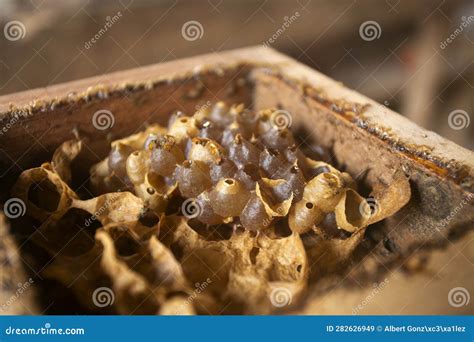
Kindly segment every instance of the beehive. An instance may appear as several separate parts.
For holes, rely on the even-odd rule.
[[[164,125],[172,112],[193,113],[199,108],[221,101],[243,105],[256,111],[267,108],[275,108],[291,113],[291,129],[303,144],[323,149],[331,164],[350,173],[367,195],[374,190],[386,195],[387,201],[380,204],[390,216],[366,232],[361,241],[348,257],[347,263],[328,273],[323,268],[312,274],[304,296],[291,306],[277,309],[284,312],[303,313],[347,313],[354,309],[354,305],[363,301],[374,282],[379,283],[403,265],[415,273],[412,279],[419,279],[416,270],[423,270],[424,260],[416,262],[420,255],[435,258],[438,252],[455,242],[468,241],[473,217],[472,204],[474,165],[473,154],[433,133],[424,130],[385,107],[268,48],[248,48],[176,61],[1,97],[0,106],[3,126],[1,164],[3,201],[9,200],[12,186],[22,171],[52,159],[53,151],[63,142],[79,135],[87,147],[74,163],[72,187],[84,192],[90,191],[84,182],[88,177],[88,169],[107,155],[111,140],[124,137],[144,129],[147,124],[158,123]],[[20,244],[35,232],[34,223],[23,218],[9,220]],[[42,270],[44,265],[34,264],[41,254],[30,244],[24,243],[19,254],[30,263],[33,270]],[[93,126],[94,114],[105,110],[113,113],[113,121],[104,129]],[[439,298],[431,313],[447,313],[454,309],[446,304],[446,298]],[[353,304],[341,305],[336,298],[317,304],[331,293],[349,297]],[[472,291],[473,284],[458,273],[458,281]],[[49,292],[49,288],[38,281],[35,285],[37,291]],[[385,313],[398,313],[395,303],[385,308]],[[401,210],[393,200],[404,201],[404,197],[409,201]],[[472,245],[462,244],[462,250],[472,254]],[[389,288],[378,297],[394,297]],[[449,290],[449,285],[438,280],[434,282]],[[390,280],[390,286],[396,286],[396,280]],[[424,313],[413,308],[411,313]],[[5,274],[16,272],[6,268]]]

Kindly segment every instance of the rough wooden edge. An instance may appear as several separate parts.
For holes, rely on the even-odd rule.
[[[330,78],[288,57],[270,49],[267,53],[260,51],[259,55],[264,56],[260,61],[278,67],[280,75],[288,82],[292,82],[294,86],[302,87],[305,96],[313,96],[314,92],[306,91],[306,88],[311,87],[318,90],[315,99],[337,115],[352,122],[356,125],[390,144],[398,152],[421,165],[431,173],[451,179],[465,190],[474,192],[474,153],[441,136],[434,132],[426,130],[406,118],[384,106]],[[361,113],[346,113],[338,110],[334,100],[342,100],[343,102],[357,104],[363,107]]]
[[[0,120],[4,119],[7,115],[24,110],[39,108],[45,105],[65,101],[72,101],[84,96],[93,96],[98,93],[125,90],[130,90],[151,87],[161,82],[185,78],[189,76],[198,75],[207,70],[219,73],[219,69],[223,70],[254,62],[259,63],[260,57],[255,53],[257,48],[245,48],[236,50],[208,54],[162,63],[116,72],[36,89],[0,96]]]
[[[218,72],[220,68],[225,69],[244,64],[253,65],[257,67],[268,66],[269,70],[275,70],[290,82],[298,82],[301,87],[310,87],[322,91],[317,97],[332,111],[334,104],[333,100],[339,99],[349,103],[359,104],[364,107],[353,122],[383,140],[388,140],[399,152],[423,165],[427,170],[438,175],[447,176],[468,191],[473,191],[474,181],[474,153],[430,131],[424,129],[399,114],[314,70],[270,48],[258,46],[217,53],[213,53],[149,66],[128,70],[13,94],[0,97],[0,120],[4,120],[14,115],[24,115],[33,110],[38,110],[63,101],[73,101],[85,96],[99,95],[103,92],[118,91],[125,89],[140,89],[153,86],[159,82],[168,81],[188,75],[198,74],[207,69]],[[342,118],[348,118],[342,112]]]

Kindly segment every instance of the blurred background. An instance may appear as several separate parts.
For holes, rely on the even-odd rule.
[[[293,1],[275,0],[204,0],[200,1],[156,0],[71,0],[65,1],[43,0],[0,0],[0,95],[16,92],[124,69],[173,60],[178,58],[260,44],[270,46],[294,58],[399,112],[428,129],[433,130],[467,148],[474,149],[474,124],[470,123],[474,110],[474,2],[459,0],[297,0]]]

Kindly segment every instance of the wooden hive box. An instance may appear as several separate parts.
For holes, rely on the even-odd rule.
[[[358,304],[364,303],[362,313],[400,314],[447,313],[472,313],[472,303],[459,308],[448,305],[447,295],[450,289],[460,285],[474,294],[474,283],[470,277],[474,262],[473,228],[474,154],[432,132],[426,130],[387,108],[327,77],[269,48],[251,47],[232,51],[204,55],[90,78],[0,97],[0,117],[2,130],[0,136],[0,171],[2,201],[9,199],[9,190],[21,171],[50,159],[55,148],[77,132],[88,141],[86,151],[77,165],[77,173],[85,179],[88,168],[106,155],[109,139],[125,136],[144,128],[147,122],[165,123],[169,115],[178,109],[192,114],[199,106],[220,100],[230,103],[240,103],[257,110],[274,106],[292,114],[292,127],[305,143],[317,144],[328,151],[334,164],[348,171],[367,189],[377,180],[389,180],[393,172],[402,172],[409,178],[412,193],[410,201],[404,208],[369,231],[365,248],[354,260],[353,265],[336,279],[312,287],[309,297],[292,313],[331,314],[350,314]],[[113,112],[114,124],[109,130],[97,130],[92,123],[93,114],[100,110]],[[374,283],[385,284],[378,295],[370,297]],[[27,261],[28,250],[21,248],[19,257]],[[13,235],[22,229],[12,221]],[[1,271],[7,279],[9,270],[5,268]]]

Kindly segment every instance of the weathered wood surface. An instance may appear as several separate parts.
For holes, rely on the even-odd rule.
[[[327,77],[271,49],[260,47],[253,47],[216,54],[211,54],[140,68],[0,97],[0,118],[2,127],[14,119],[14,124],[0,136],[1,151],[0,160],[2,189],[6,190],[23,167],[36,165],[45,160],[61,142],[70,137],[74,128],[89,141],[89,153],[83,165],[93,163],[105,154],[108,135],[121,136],[142,128],[145,122],[164,122],[173,109],[193,111],[198,104],[221,99],[230,102],[242,102],[257,109],[269,106],[281,106],[292,114],[296,127],[301,126],[309,128],[315,140],[332,150],[336,162],[355,175],[367,169],[372,170],[367,178],[384,178],[396,169],[403,170],[411,180],[413,191],[412,200],[402,211],[387,221],[380,231],[374,251],[383,267],[406,261],[407,255],[422,247],[448,246],[454,230],[460,239],[472,228],[473,211],[472,196],[474,173],[474,153],[432,132],[427,131],[387,108]],[[91,123],[93,113],[102,108],[114,112],[115,123],[111,130],[106,132],[95,129]],[[347,104],[358,104],[364,109],[353,117],[337,110],[338,99]],[[470,199],[460,213],[446,223],[445,219],[458,208],[465,197]],[[388,307],[389,313],[396,313],[395,307]],[[39,145],[32,137],[40,140]],[[371,271],[374,276],[380,273]]]
[[[402,116],[304,65],[271,49],[260,47],[252,47],[215,54],[204,55],[110,74],[4,96],[0,96],[0,119],[3,123],[16,113],[24,113],[23,109],[34,104],[44,103],[46,108],[50,108],[51,103],[64,101],[67,103],[102,92],[118,91],[123,100],[126,90],[137,86],[138,91],[127,91],[134,93],[146,90],[144,87],[154,84],[156,89],[173,80],[180,81],[191,78],[202,70],[225,70],[246,64],[251,66],[268,65],[278,68],[282,75],[301,81],[318,89],[322,89],[329,99],[342,99],[346,101],[368,105],[363,115],[368,125],[367,130],[383,128],[387,128],[400,145],[408,150],[419,147],[426,147],[431,157],[440,161],[456,163],[468,174],[463,181],[471,191],[474,174],[474,161],[473,152],[459,146],[432,132],[427,131]],[[18,149],[17,144],[8,144],[24,133],[14,125],[0,140],[7,151]],[[36,113],[31,117],[21,118],[20,123],[27,122],[33,125],[42,125],[40,121],[47,120],[48,124],[53,124],[47,110],[43,113]],[[65,126],[62,131],[74,128]],[[116,121],[116,125],[127,124]],[[90,106],[87,102],[82,106]],[[57,136],[58,141],[63,137]],[[403,149],[399,152],[404,154]]]

